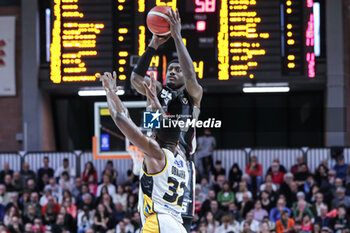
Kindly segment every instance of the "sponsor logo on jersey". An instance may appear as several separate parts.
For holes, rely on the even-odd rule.
[[[175,162],[175,166],[176,164],[178,168],[183,168],[184,166],[184,164],[182,160],[177,161],[179,160],[175,160],[174,164]]]
[[[164,99],[165,104],[167,105],[170,100],[172,100],[172,94],[168,91],[164,89],[162,89],[161,94],[162,95],[160,95],[162,99]]]

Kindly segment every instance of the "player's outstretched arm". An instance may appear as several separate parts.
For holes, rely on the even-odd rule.
[[[202,88],[197,81],[194,67],[193,62],[182,39],[181,32],[181,21],[178,10],[175,12],[171,9],[169,13],[169,21],[171,30],[171,34],[174,40],[179,60],[180,66],[184,75],[186,88],[191,97],[193,98],[196,106],[199,107],[203,92]]]
[[[108,106],[111,116],[116,125],[127,138],[147,156],[154,158],[158,160],[163,160],[164,156],[163,152],[158,143],[152,139],[144,135],[138,127],[134,123],[130,118],[128,111],[116,93],[117,88],[116,83],[116,73],[114,72],[112,77],[111,73],[106,72],[103,76],[99,76],[103,84],[104,89],[106,90],[106,94]]]
[[[145,52],[138,61],[138,62],[133,71],[131,75],[131,83],[137,91],[141,94],[145,95],[146,93],[145,88],[144,90],[143,82],[146,82],[148,86],[150,83],[150,78],[146,76],[146,73],[150,65],[152,58],[155,54],[158,47],[167,41],[170,37],[159,37],[155,35],[153,35],[152,39],[148,47]],[[161,83],[157,81],[156,80],[155,86],[156,84],[157,93],[159,93],[162,87]]]

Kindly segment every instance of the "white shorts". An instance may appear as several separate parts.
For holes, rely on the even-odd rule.
[[[187,233],[187,232],[184,227],[181,223],[175,220],[176,219],[171,216],[166,214],[154,214],[146,218],[145,223],[142,228],[141,232],[144,233]]]

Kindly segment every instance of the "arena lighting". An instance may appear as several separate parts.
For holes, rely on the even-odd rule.
[[[288,83],[259,83],[254,85],[252,84],[244,84],[243,89],[242,89],[244,93],[276,93],[289,92],[290,90]]]
[[[78,93],[79,96],[105,96],[106,94],[105,90],[101,89],[85,88],[78,91]],[[121,89],[116,92],[117,95],[123,95],[125,94],[125,90]]]

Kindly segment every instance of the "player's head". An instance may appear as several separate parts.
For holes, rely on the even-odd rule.
[[[172,60],[168,63],[168,65],[166,75],[166,85],[171,88],[175,90],[181,88],[185,83],[183,73],[178,60],[176,59]]]
[[[154,135],[155,133],[155,139],[158,143],[161,148],[166,148],[173,152],[178,144],[180,133],[178,129],[170,129],[160,128],[162,129],[155,130]]]

